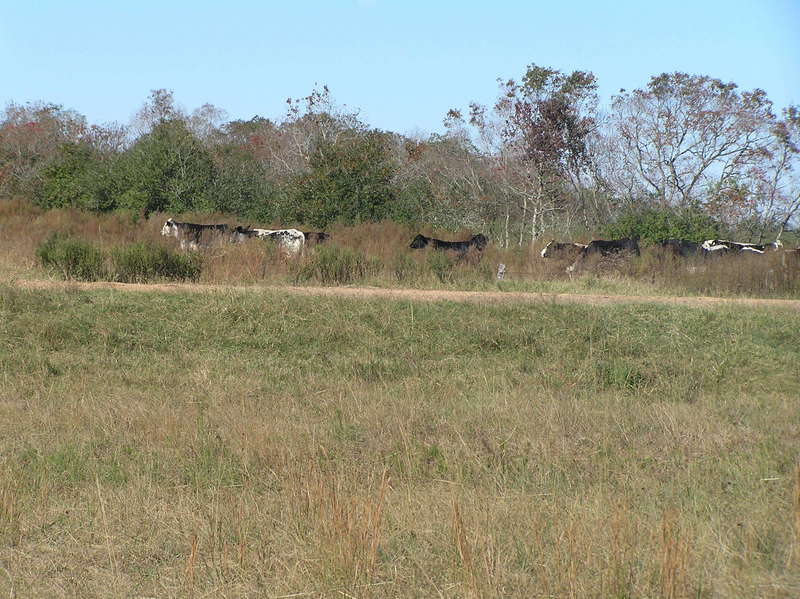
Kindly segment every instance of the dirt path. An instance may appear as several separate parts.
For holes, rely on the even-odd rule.
[[[185,284],[128,284],[109,282],[76,282],[33,280],[17,280],[12,284],[29,289],[114,289],[138,292],[207,293],[247,293],[280,292],[286,294],[367,299],[386,299],[416,301],[447,301],[477,303],[536,302],[566,303],[596,305],[643,304],[676,305],[695,307],[730,306],[777,308],[800,311],[800,300],[745,298],[690,297],[666,296],[631,296],[600,294],[575,294],[553,293],[462,291],[444,290],[391,289],[368,287],[244,286]]]

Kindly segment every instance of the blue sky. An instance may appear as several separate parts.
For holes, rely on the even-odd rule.
[[[621,88],[643,87],[652,75],[677,70],[736,82],[742,89],[763,88],[778,108],[800,103],[800,0],[708,0],[657,2],[630,1],[600,2],[349,0],[275,2],[195,0],[191,1],[32,0],[6,3],[0,15],[0,104],[40,100],[57,103],[86,115],[90,122],[128,121],[154,88],[172,89],[178,103],[189,111],[207,102],[225,110],[230,119],[259,115],[274,119],[283,116],[286,98],[307,95],[316,84],[327,84],[336,102],[360,109],[363,120],[375,127],[405,133],[439,131],[446,110],[473,102],[492,103],[497,93],[496,78],[518,78],[530,62],[568,72],[577,69],[595,72],[604,102]]]

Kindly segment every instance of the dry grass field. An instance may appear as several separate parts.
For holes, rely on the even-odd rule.
[[[24,290],[5,285],[0,297],[0,596],[22,597],[402,597],[793,598],[800,595],[800,493],[797,468],[800,439],[800,316],[780,310],[640,306],[480,305],[286,296],[279,293],[136,294],[110,290]]]
[[[729,306],[699,307],[621,304],[483,303],[305,296],[279,289],[296,281],[300,267],[255,244],[211,249],[206,256],[200,283],[248,285],[253,289],[135,293],[113,289],[27,289],[15,281],[48,277],[35,261],[35,246],[55,229],[103,246],[159,239],[160,216],[134,225],[119,215],[97,217],[66,211],[42,213],[12,202],[0,203],[0,597],[267,597],[276,598],[487,597],[637,599],[796,599],[800,592],[800,315],[795,309]],[[658,261],[653,256],[574,279],[527,251],[488,250],[484,257],[446,265],[405,250],[409,230],[382,223],[332,231],[336,244],[368,257],[363,284],[427,288],[743,296],[797,297],[794,271],[763,272],[763,265],[722,263],[714,276]],[[538,275],[497,285],[493,271],[498,261]]]

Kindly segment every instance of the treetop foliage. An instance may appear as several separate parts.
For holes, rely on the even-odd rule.
[[[73,207],[92,211],[123,210],[144,216],[156,211],[228,211],[252,222],[315,225],[394,219],[442,228],[482,230],[506,245],[525,243],[546,233],[565,236],[576,230],[602,230],[654,240],[659,236],[694,238],[733,227],[756,239],[778,234],[794,225],[800,205],[800,110],[790,105],[777,117],[765,92],[740,90],[735,83],[680,72],[656,74],[643,88],[618,93],[604,111],[598,111],[597,78],[590,71],[565,72],[531,63],[518,80],[498,80],[497,101],[489,107],[473,102],[446,112],[444,134],[411,137],[376,130],[364,122],[357,111],[335,103],[326,85],[286,103],[286,113],[275,120],[256,115],[248,120],[227,120],[224,111],[208,103],[190,112],[177,105],[172,90],[154,90],[128,126],[116,124],[89,125],[79,113],[50,103],[9,104],[0,115],[0,196],[26,198],[44,207]]]

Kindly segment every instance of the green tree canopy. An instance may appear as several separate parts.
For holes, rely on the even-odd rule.
[[[107,210],[114,207],[110,193],[107,163],[100,158],[95,150],[88,143],[70,142],[61,145],[56,156],[42,169],[41,182],[34,199],[36,203],[45,208],[60,208],[71,207],[97,211]]]
[[[323,227],[334,221],[349,223],[365,221],[377,221],[390,217],[396,195],[391,184],[397,168],[392,158],[385,136],[376,130],[334,142],[321,142],[310,158],[310,173],[297,177],[294,183],[292,212],[289,218]]]
[[[215,168],[210,154],[189,130],[182,119],[162,120],[154,126],[151,132],[141,136],[118,160],[115,170],[116,189],[115,198],[118,207],[125,208],[145,215],[155,211],[181,212],[191,210],[210,209],[212,203],[208,193],[215,179]]]

